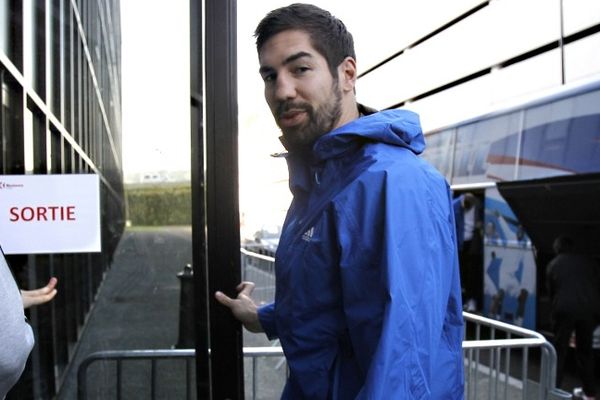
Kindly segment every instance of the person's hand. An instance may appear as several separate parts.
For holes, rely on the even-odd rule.
[[[57,278],[53,277],[49,280],[47,285],[41,288],[33,290],[21,290],[21,295],[24,308],[28,308],[32,306],[35,306],[46,303],[53,299],[57,293],[56,286],[57,282]]]
[[[222,304],[228,307],[236,318],[241,322],[248,331],[255,333],[263,332],[263,329],[258,318],[257,306],[250,297],[255,285],[253,282],[242,282],[235,288],[239,292],[236,299],[231,298],[218,290],[215,294],[215,298]]]

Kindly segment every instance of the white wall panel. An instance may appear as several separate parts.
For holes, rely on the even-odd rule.
[[[600,77],[600,32],[593,35],[572,43],[565,47],[565,75],[567,83],[577,80],[594,76]]]
[[[493,85],[492,104],[496,107],[504,103],[517,101],[519,99],[535,97],[535,93],[561,85],[562,81],[561,75],[560,50],[557,49],[507,67],[493,71],[492,76],[494,81]]]
[[[418,112],[421,116],[423,127],[425,131],[446,126],[496,110],[509,107],[523,101],[537,97],[539,93],[561,85],[560,64],[560,52],[557,50],[538,56],[521,63],[505,68],[432,96],[410,104],[404,107]]]
[[[379,6],[365,7],[361,5],[361,14],[348,9],[348,16],[341,14],[342,10],[339,15],[353,33],[358,61],[359,71],[364,71],[396,53],[483,2],[483,0],[454,0],[450,1],[430,0],[421,0],[412,2],[396,1],[388,1]],[[370,27],[365,31],[364,26]]]
[[[564,34],[567,36],[581,30],[600,23],[600,1],[596,0],[563,0]]]
[[[495,62],[500,62],[526,52],[540,46],[559,39],[560,33],[560,0],[498,0],[492,2],[488,10],[489,14],[484,17],[480,26],[476,27],[483,31],[489,29],[490,35],[487,50],[489,54],[489,59]],[[477,35],[477,29],[472,33]]]
[[[416,47],[361,79],[359,83],[360,94],[366,103],[381,107],[389,106],[501,62],[559,38],[560,29],[558,0],[497,0],[467,19]],[[535,21],[535,29],[531,28]]]
[[[493,82],[490,75],[488,75],[468,82],[430,97],[428,97],[405,106],[404,108],[417,112],[420,116],[423,129],[425,132],[452,124],[458,121],[464,120],[486,112],[490,109],[492,88]]]

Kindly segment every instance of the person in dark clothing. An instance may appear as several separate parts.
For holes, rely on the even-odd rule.
[[[481,232],[482,228],[482,210],[481,203],[477,197],[471,193],[466,193],[456,197],[453,201],[453,208],[454,210],[459,254],[460,276],[462,288],[463,303],[465,311],[471,312],[475,312],[482,303],[483,293],[482,289],[483,285],[482,247],[483,241]]]
[[[565,361],[572,332],[575,331],[576,339],[576,357],[578,374],[582,381],[584,394],[583,399],[594,399],[595,394],[594,375],[594,361],[592,351],[593,332],[597,322],[600,309],[600,282],[599,265],[592,257],[574,252],[573,247],[574,243],[572,239],[562,235],[556,239],[553,245],[556,256],[549,263],[546,270],[547,286],[552,302],[552,318],[555,337],[554,344],[556,348],[558,361],[557,370],[557,386],[561,385],[564,371]]]

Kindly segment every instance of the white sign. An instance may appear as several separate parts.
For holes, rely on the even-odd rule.
[[[75,253],[82,252],[101,252],[101,244],[99,177],[93,174],[66,174],[64,175],[0,175],[0,244],[5,254]]]

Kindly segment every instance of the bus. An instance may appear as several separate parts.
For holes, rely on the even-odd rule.
[[[551,94],[495,111],[426,133],[427,148],[422,155],[448,179],[455,195],[471,192],[480,199],[482,206],[482,248],[479,265],[480,287],[480,310],[484,315],[545,333],[550,331],[550,301],[545,285],[545,267],[553,256],[552,243],[558,235],[567,235],[573,238],[579,251],[598,258],[600,254],[600,80],[566,86]]]

